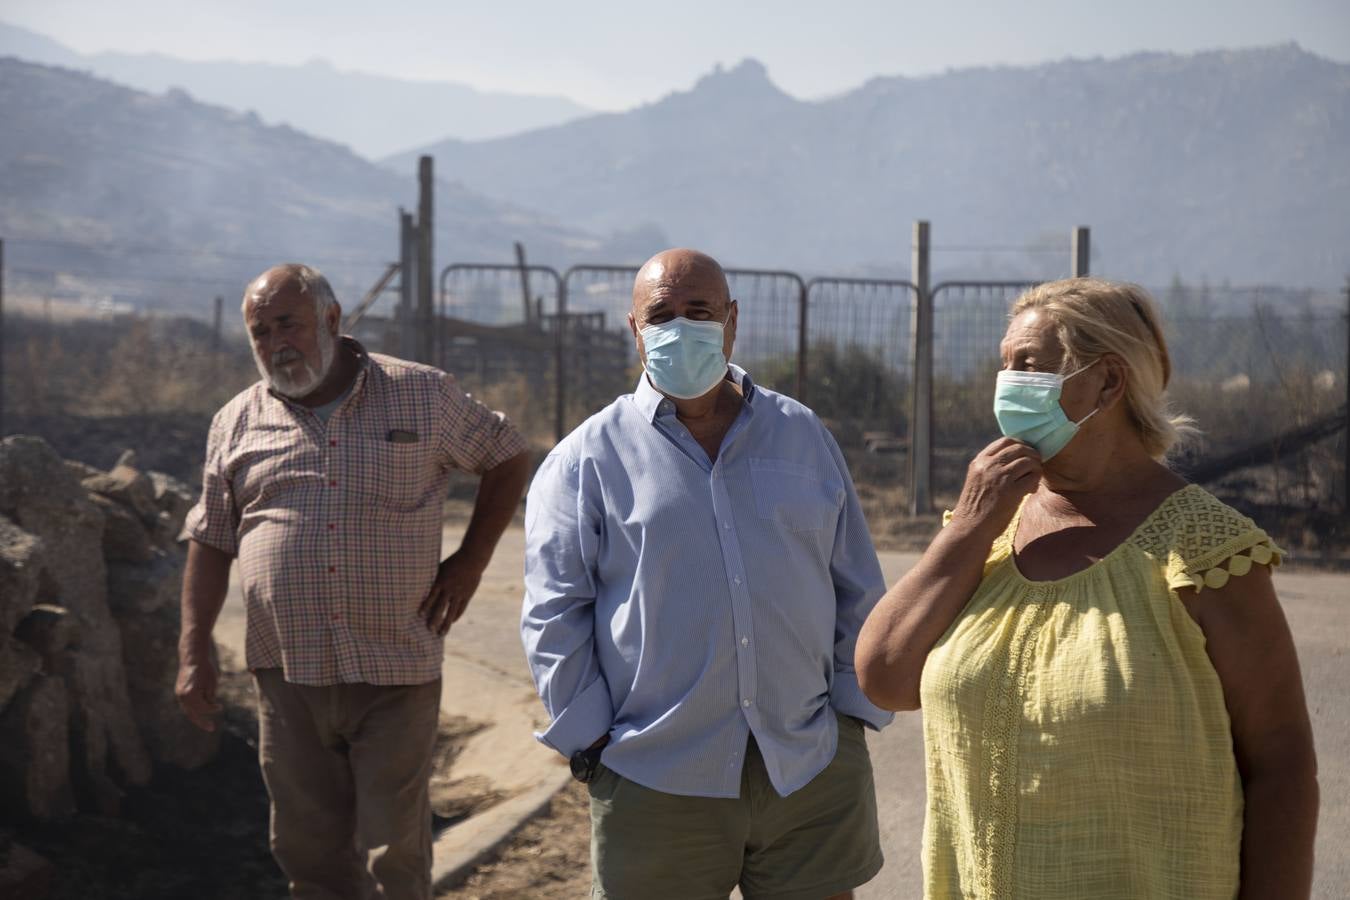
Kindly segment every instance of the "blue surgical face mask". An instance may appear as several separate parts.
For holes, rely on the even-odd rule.
[[[679,316],[667,322],[648,325],[640,330],[646,355],[646,375],[657,390],[671,397],[682,399],[692,399],[706,394],[726,376],[727,359],[723,352],[724,324],[716,321],[697,321]]]
[[[1005,436],[1031,444],[1039,453],[1043,461],[1047,461],[1061,451],[1070,441],[1084,422],[1099,410],[1095,409],[1076,422],[1068,419],[1059,402],[1063,383],[1094,364],[1090,364],[1066,375],[1049,373],[1003,370],[998,373],[994,403],[994,413],[1002,432]]]

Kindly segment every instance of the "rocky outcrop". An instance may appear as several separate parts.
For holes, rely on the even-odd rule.
[[[206,763],[216,752],[220,735],[197,731],[179,712],[173,692],[179,619],[177,603],[184,553],[176,541],[193,494],[175,480],[138,471],[134,457],[125,454],[108,473],[66,463],[41,439],[15,435],[0,442],[0,799],[23,815],[44,820],[58,819],[81,807],[115,815],[124,788],[146,784],[154,762],[192,768]]]

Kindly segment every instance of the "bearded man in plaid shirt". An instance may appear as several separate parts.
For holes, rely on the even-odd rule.
[[[230,564],[237,557],[247,612],[246,661],[255,678],[259,707],[261,769],[271,798],[271,848],[296,898],[430,897],[431,840],[428,783],[439,711],[444,634],[463,612],[519,502],[529,469],[523,440],[507,420],[461,392],[451,376],[431,367],[367,352],[355,339],[339,336],[340,308],[325,277],[305,265],[289,264],[264,271],[245,291],[243,313],[262,380],[235,397],[214,416],[208,439],[202,495],[186,522],[190,543],[183,589],[177,694],[185,713],[203,729],[215,729],[217,671],[209,637],[226,595]],[[482,476],[472,517],[459,548],[441,562],[442,503],[452,468]]]

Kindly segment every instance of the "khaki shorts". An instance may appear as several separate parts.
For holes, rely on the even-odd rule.
[[[593,898],[612,900],[725,900],[738,884],[746,900],[819,900],[853,888],[875,877],[882,866],[872,772],[861,722],[839,715],[839,742],[835,758],[806,787],[780,798],[770,782],[753,738],[749,741],[738,798],[707,798],[668,794],[643,787],[602,766],[589,786],[591,798]]]

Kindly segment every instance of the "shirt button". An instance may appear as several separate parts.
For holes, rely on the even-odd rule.
[[[742,700],[743,707],[748,708],[752,705],[752,701],[748,698]]]
[[[729,522],[724,522],[723,525],[724,530],[730,530],[731,528],[731,523]]]
[[[748,637],[742,637],[740,640],[741,646],[746,647],[749,643]]]
[[[330,480],[329,484],[331,488],[332,487],[336,487],[337,485],[337,481],[335,480]]]
[[[331,531],[336,529],[336,524],[334,523],[329,523],[327,528]]]
[[[735,576],[733,580],[734,584],[739,585],[741,584],[742,580],[739,576]]]
[[[330,447],[334,447],[338,445],[336,439],[330,439],[329,443]]]
[[[328,568],[328,572],[330,573],[334,573],[336,569],[335,570],[335,566],[329,566]]]

